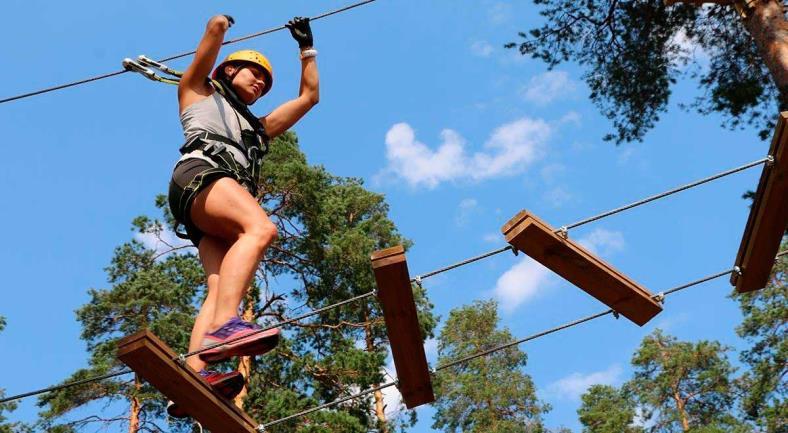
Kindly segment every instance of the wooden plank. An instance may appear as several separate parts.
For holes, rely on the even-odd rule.
[[[554,229],[524,209],[503,226],[502,231],[507,241],[516,248],[610,307],[641,327],[662,310],[661,306],[653,300],[650,292],[579,245],[554,233]]]
[[[188,366],[182,366],[173,360],[177,356],[168,346],[149,331],[145,330],[119,340],[117,357],[132,369],[142,378],[148,382],[191,415],[205,428],[214,432],[239,433],[255,433],[257,425],[254,420],[230,401],[222,398],[215,394],[208,383]]]
[[[731,282],[739,292],[748,292],[760,289],[766,285],[788,223],[788,149],[788,112],[782,112],[779,117],[769,152],[774,159],[773,164],[764,166],[742,239],[735,263],[741,269],[742,275],[732,274]]]
[[[372,265],[378,287],[378,298],[381,304],[399,383],[399,390],[408,409],[410,409],[435,400],[415,303],[404,251],[402,245],[374,252],[371,257]]]

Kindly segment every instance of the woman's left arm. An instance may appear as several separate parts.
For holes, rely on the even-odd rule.
[[[312,48],[313,40],[308,18],[296,18],[289,22],[287,26],[298,43],[302,53],[301,66],[301,79],[298,97],[279,106],[266,116],[262,117],[260,121],[269,137],[273,138],[289,129],[313,107],[319,102],[319,78],[315,56],[316,52]]]

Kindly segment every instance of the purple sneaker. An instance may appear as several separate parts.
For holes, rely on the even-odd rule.
[[[203,369],[198,374],[209,383],[213,391],[224,399],[232,399],[240,393],[244,386],[245,380],[239,371],[233,371],[229,373],[222,373]],[[190,415],[172,401],[168,401],[167,408],[167,412],[170,417],[177,418],[185,418]]]
[[[235,316],[214,332],[206,334],[202,342],[202,348],[218,344],[223,344],[199,354],[200,359],[209,363],[219,362],[235,356],[248,356],[261,355],[273,349],[278,344],[280,331],[277,327],[263,332],[258,331],[263,328],[253,323],[243,321]],[[222,343],[238,339],[226,344]]]

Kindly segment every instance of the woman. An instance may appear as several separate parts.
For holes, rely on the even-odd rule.
[[[238,318],[238,309],[266,249],[277,237],[276,228],[255,198],[261,160],[269,139],[287,131],[319,101],[319,82],[309,18],[295,18],[286,25],[301,49],[301,79],[298,97],[279,106],[266,116],[258,119],[246,108],[270,90],[274,78],[270,64],[262,54],[249,50],[232,53],[214,69],[211,81],[208,76],[215,63],[226,32],[234,22],[230,16],[222,15],[211,18],[196,51],[194,59],[183,75],[178,88],[180,116],[187,142],[181,149],[182,156],[174,170],[169,193],[170,208],[176,220],[186,228],[186,235],[197,247],[207,278],[208,294],[195,321],[189,345],[189,352],[208,346],[220,345],[187,360],[188,365],[203,376],[219,394],[231,399],[243,388],[244,380],[239,372],[219,373],[204,369],[207,363],[218,362],[232,357],[262,354],[272,349],[278,343],[279,329],[250,335],[261,327]],[[186,416],[171,403],[167,411],[174,416]]]

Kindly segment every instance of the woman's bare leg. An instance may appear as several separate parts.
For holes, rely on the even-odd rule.
[[[213,183],[196,197],[191,209],[192,222],[206,234],[220,239],[229,246],[219,266],[218,291],[214,316],[209,330],[213,331],[232,318],[237,316],[240,304],[253,278],[255,272],[268,246],[276,239],[277,233],[276,228],[251,194],[234,180],[230,178],[221,178]]]
[[[200,349],[203,338],[213,323],[215,314],[219,290],[219,271],[221,263],[228,249],[228,245],[218,238],[206,234],[199,243],[199,254],[207,280],[207,295],[195,320],[190,340],[188,351],[192,352]],[[187,358],[187,363],[194,371],[199,371],[206,367],[206,363],[196,356]]]

